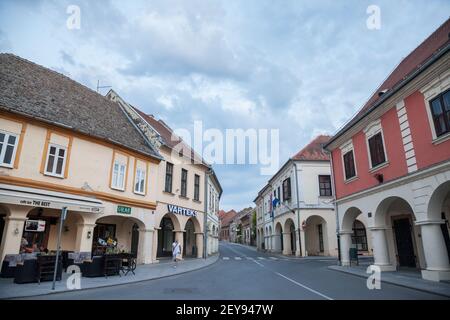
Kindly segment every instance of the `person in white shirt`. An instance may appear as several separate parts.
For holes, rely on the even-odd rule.
[[[176,264],[177,260],[177,256],[181,254],[181,249],[180,245],[177,240],[175,240],[172,245],[172,250],[173,260]],[[174,268],[176,268],[176,265],[174,265]]]

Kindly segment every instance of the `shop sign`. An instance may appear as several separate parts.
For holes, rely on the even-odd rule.
[[[124,214],[131,214],[131,207],[121,206],[119,205],[117,208],[117,213]]]
[[[46,222],[42,220],[27,220],[25,223],[25,231],[38,232],[44,232],[45,230]]]
[[[174,205],[168,204],[168,208],[169,212],[176,214],[188,216],[197,216],[197,211],[195,210],[190,209]]]

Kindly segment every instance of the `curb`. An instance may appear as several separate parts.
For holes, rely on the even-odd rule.
[[[37,297],[52,295],[66,293],[71,292],[75,292],[93,290],[101,288],[120,286],[139,283],[149,281],[161,279],[184,274],[191,272],[200,270],[204,269],[213,265],[219,261],[219,255],[217,255],[215,260],[209,264],[201,266],[201,267],[194,269],[181,272],[175,274],[167,275],[162,276],[153,278],[137,280],[124,283],[119,283],[106,285],[96,286],[98,287],[83,288],[75,290],[69,290],[52,292],[39,294],[36,294],[25,296],[9,297],[0,299],[1,300],[10,300]]]
[[[446,294],[429,290],[421,288],[419,288],[397,283],[390,280],[381,280],[382,283],[385,283],[397,286],[414,290],[427,293],[444,297],[449,298],[450,298],[450,294]],[[329,265],[328,269],[333,271],[340,272],[346,274],[355,276],[361,278],[366,278],[365,276],[358,274],[341,270],[334,269],[330,266]]]

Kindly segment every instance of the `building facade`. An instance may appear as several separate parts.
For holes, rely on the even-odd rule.
[[[234,210],[231,210],[227,212],[222,211],[219,215],[219,240],[222,241],[228,241],[228,242],[232,241],[232,234],[233,232],[231,226],[233,222],[233,220],[237,214]]]
[[[265,249],[286,255],[309,256],[317,255],[332,256],[337,256],[336,220],[333,202],[333,190],[331,180],[331,172],[329,158],[321,146],[328,141],[329,136],[319,136],[285,163],[277,173],[273,176],[255,199],[258,225],[257,234],[257,249]],[[271,221],[267,220],[271,215]]]
[[[207,239],[207,251],[208,255],[216,254],[219,250],[219,216],[218,216],[220,204],[220,200],[222,193],[222,188],[216,175],[213,170],[208,181],[208,198],[207,221],[207,228],[208,232]]]
[[[206,212],[208,207],[205,188],[210,172],[210,166],[199,156],[179,137],[174,134],[172,129],[162,120],[158,120],[152,115],[145,114],[122,99],[118,94],[112,90],[106,95],[110,100],[116,102],[122,107],[133,122],[147,139],[158,140],[160,144],[159,151],[163,158],[158,168],[156,198],[156,209],[154,213],[154,238],[153,257],[155,261],[172,255],[172,244],[175,239],[180,243],[183,257],[194,257],[201,258],[205,253],[204,233],[207,217]]]
[[[0,54],[0,156],[0,196],[1,234],[0,257],[2,261],[6,255],[42,248],[56,250],[58,229],[62,228],[61,241],[62,250],[92,253],[105,253],[107,240],[118,244],[116,249],[135,253],[138,263],[152,263],[153,222],[156,203],[158,168],[161,158],[156,148],[144,138],[127,118],[119,105],[62,75],[15,56],[7,54]],[[66,218],[62,214],[63,208],[67,209]]]
[[[401,268],[420,271],[424,279],[439,281],[450,279],[450,244],[449,235],[450,199],[450,46],[449,38],[450,20],[447,21],[404,59],[383,83],[355,117],[335,135],[326,147],[332,152],[333,172],[336,192],[341,254],[341,264],[349,265],[349,250],[352,245],[352,228],[356,220],[366,220],[373,246],[375,264],[382,270],[397,270]]]

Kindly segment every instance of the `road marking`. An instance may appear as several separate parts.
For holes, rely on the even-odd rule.
[[[242,258],[240,257],[235,257],[235,260],[242,260]]]
[[[229,260],[231,258],[227,257],[223,257],[223,260]]]
[[[253,262],[254,262],[264,268],[265,268],[265,266],[256,260],[253,260]]]
[[[328,300],[333,300],[333,299],[319,292],[304,285],[296,281],[281,274],[277,272],[274,272],[278,275],[295,284],[320,296]]]
[[[265,258],[263,257],[258,257],[259,260],[265,260]]]
[[[278,260],[278,258],[274,257],[268,257],[273,260]]]
[[[252,257],[245,257],[249,260],[254,260],[254,258]]]

